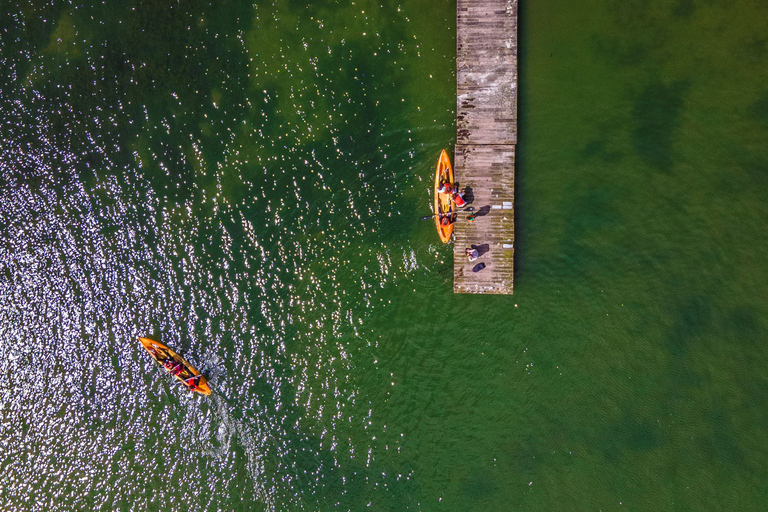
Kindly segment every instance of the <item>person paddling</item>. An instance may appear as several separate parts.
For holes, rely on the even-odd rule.
[[[185,385],[187,385],[189,391],[195,391],[199,388],[198,387],[195,382],[198,379],[202,377],[202,373],[191,377],[183,381]]]
[[[183,365],[176,361],[169,359],[164,362],[165,368],[175,376],[180,375],[184,369]]]

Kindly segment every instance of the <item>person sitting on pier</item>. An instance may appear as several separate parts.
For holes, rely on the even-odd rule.
[[[460,208],[466,206],[467,202],[464,198],[465,191],[458,192],[458,185],[455,185],[453,191],[453,199],[456,207]]]
[[[465,254],[468,258],[469,261],[472,262],[478,259],[479,255],[478,250],[474,248],[466,248],[465,250]]]

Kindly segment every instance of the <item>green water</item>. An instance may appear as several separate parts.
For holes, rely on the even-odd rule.
[[[519,131],[517,151],[515,295],[506,297],[452,295],[452,253],[420,217],[429,213],[431,169],[440,149],[455,144],[455,4],[451,2],[205,2],[54,2],[4,4],[0,10],[0,479],[0,509],[9,511],[132,510],[764,510],[768,464],[768,378],[765,372],[768,247],[762,232],[768,223],[768,9],[758,1],[524,2],[519,6]],[[155,337],[183,353],[211,378],[212,397],[193,397],[175,386],[137,343],[137,336]]]

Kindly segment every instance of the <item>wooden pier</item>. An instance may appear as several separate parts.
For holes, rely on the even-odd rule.
[[[475,220],[471,223],[466,220],[467,214],[460,214],[454,229],[454,293],[511,294],[513,289],[514,233],[514,168],[517,137],[517,0],[457,0],[457,142],[454,159],[455,178],[461,188],[467,188],[465,198],[475,210]],[[469,262],[464,249],[476,247],[481,256],[475,261]]]

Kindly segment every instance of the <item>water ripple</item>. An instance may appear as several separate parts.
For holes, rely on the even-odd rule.
[[[358,27],[346,25],[344,13],[318,10],[299,16],[278,6],[197,11],[177,5],[107,10],[97,6],[56,1],[4,13],[1,68],[5,77],[0,88],[0,225],[5,235],[0,246],[0,373],[3,377],[0,434],[4,510],[147,510],[225,509],[244,498],[266,509],[317,508],[330,488],[344,489],[359,473],[375,487],[389,477],[372,463],[376,456],[374,409],[357,382],[371,367],[357,358],[377,346],[363,326],[371,312],[388,303],[381,290],[407,282],[434,288],[446,265],[436,245],[427,251],[414,249],[390,219],[399,217],[402,194],[424,195],[402,185],[414,171],[413,133],[392,106],[401,100],[395,83],[366,62],[380,54],[401,55],[410,49],[396,30],[387,38],[381,16],[360,15]],[[137,336],[154,336],[182,352],[209,376],[215,394],[206,400],[183,393],[140,349]]]

